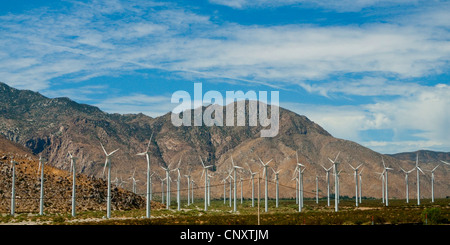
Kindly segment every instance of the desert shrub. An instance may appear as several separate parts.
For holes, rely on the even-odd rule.
[[[442,223],[443,219],[442,215],[441,214],[441,210],[438,208],[428,208],[423,211],[421,217],[422,215],[422,219],[423,223],[432,224],[432,225]]]

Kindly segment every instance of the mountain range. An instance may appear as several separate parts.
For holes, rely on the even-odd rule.
[[[144,157],[135,154],[145,151],[151,135],[154,134],[149,148],[152,170],[163,179],[165,175],[161,166],[173,169],[180,163],[183,189],[187,187],[184,175],[190,172],[197,184],[202,186],[202,170],[200,156],[207,165],[213,165],[211,182],[215,186],[222,186],[221,181],[227,176],[231,166],[231,155],[235,164],[254,171],[262,172],[260,160],[267,162],[272,159],[270,166],[275,170],[280,170],[280,197],[295,197],[295,181],[296,153],[299,161],[307,167],[304,173],[305,197],[314,197],[316,175],[319,180],[319,193],[322,198],[326,193],[326,184],[324,167],[329,168],[332,164],[328,158],[334,159],[339,152],[340,186],[340,193],[350,197],[354,196],[354,173],[349,165],[356,166],[362,163],[362,196],[381,198],[381,181],[378,173],[383,171],[382,158],[388,167],[395,168],[389,174],[389,196],[395,198],[405,198],[404,174],[399,169],[412,169],[415,165],[415,152],[387,155],[379,153],[351,141],[334,137],[323,128],[306,117],[280,107],[279,112],[279,132],[277,136],[270,138],[259,137],[263,126],[184,126],[176,127],[171,122],[171,113],[154,118],[141,114],[112,114],[104,112],[96,107],[75,102],[68,98],[48,98],[36,92],[13,88],[0,82],[0,134],[10,141],[21,146],[32,154],[44,156],[50,165],[61,170],[68,170],[70,165],[68,151],[73,152],[79,159],[79,173],[87,176],[101,178],[105,157],[100,142],[108,152],[119,149],[112,159],[112,171],[113,177],[129,178],[135,170],[138,181],[138,192],[145,192],[145,173],[147,166]],[[450,185],[448,173],[449,167],[444,166],[436,170],[435,196],[442,197],[449,196]],[[419,163],[422,169],[431,169],[442,160],[449,160],[449,153],[440,153],[419,151]],[[421,194],[425,197],[430,197],[430,174],[426,172],[421,177]],[[415,197],[415,180],[409,178],[410,197]],[[223,188],[212,188],[212,196],[218,198],[223,195]],[[244,196],[249,197],[251,192],[250,184],[244,184]],[[250,175],[246,172],[241,175],[248,182]],[[275,185],[270,183],[269,192],[274,193]],[[175,182],[177,172],[171,172],[171,178]],[[273,183],[273,171],[269,170],[269,177]],[[160,187],[155,180],[155,193]],[[203,191],[197,191],[196,195],[201,196]]]

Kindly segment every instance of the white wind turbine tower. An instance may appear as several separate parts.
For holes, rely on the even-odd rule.
[[[437,165],[435,168],[430,171],[431,173],[431,189],[432,199],[432,203],[434,203],[434,171],[441,165]]]
[[[338,171],[337,166],[339,163],[337,161],[338,155],[339,157],[340,152],[339,152],[336,157],[334,161],[329,158],[328,158],[333,164],[334,173],[335,177],[335,212],[338,212],[339,193],[338,188]]]
[[[136,180],[135,177],[135,173],[136,169],[135,168],[132,175],[129,179],[133,180],[132,181],[132,191],[135,195],[136,193],[136,183],[140,180]]]
[[[177,174],[178,172],[176,183],[177,181],[177,210],[180,210],[180,186],[181,178],[180,169],[181,157],[177,166],[178,167],[172,170],[169,171],[177,171]]]
[[[170,204],[171,200],[170,199],[170,182],[172,181],[170,175],[170,164],[166,167],[168,168],[164,168],[163,166],[159,166],[166,172],[166,179],[165,177],[166,183],[166,196],[167,194],[166,201],[166,209],[170,209]]]
[[[252,203],[252,207],[254,207],[254,176],[259,172],[252,172],[252,171],[248,163],[246,161],[245,165],[246,164],[248,168],[251,175],[251,179],[252,191],[251,197]]]
[[[406,171],[400,167],[400,168],[405,174],[406,191],[406,203],[409,203],[409,188],[408,177],[409,173],[410,173],[416,169],[414,168],[409,171]]]
[[[296,157],[297,163],[294,173],[295,175],[295,171],[298,171],[298,210],[300,212],[302,211],[303,203],[303,176],[302,172],[307,168],[302,164],[300,163],[298,159],[298,154],[296,150]],[[302,171],[301,167],[305,167]]]
[[[241,189],[240,187],[241,193],[240,197],[241,201],[241,204],[243,204],[243,179],[241,173],[239,174],[240,180],[240,185]]]
[[[233,211],[235,212],[237,211],[236,196],[237,196],[236,189],[236,169],[243,169],[242,167],[235,165],[233,159],[231,155],[232,168],[233,172],[233,198],[234,196],[233,205]]]
[[[420,167],[418,165],[418,154],[417,152],[416,159],[416,167],[415,167],[417,171],[417,205],[420,205],[420,182],[419,171],[422,172],[423,175],[424,173]]]
[[[38,172],[41,171],[41,175],[40,196],[40,210],[39,214],[42,215],[43,215],[44,205],[44,162],[47,160],[39,156],[39,163]]]
[[[187,187],[187,192],[188,196],[187,194],[188,200],[187,198],[188,206],[191,204],[190,197],[190,190],[191,186],[190,188],[191,177],[190,172],[191,174],[191,170],[190,168],[187,175],[183,175],[187,178],[188,189]]]
[[[191,204],[194,204],[194,185],[196,185],[194,180],[192,178],[191,183],[192,187],[191,188],[191,195],[192,193],[191,200]]]
[[[358,175],[359,175],[359,188],[358,186],[359,194],[359,203],[362,203],[362,197],[361,199],[362,195],[362,173],[364,169],[361,169],[361,170]]]
[[[332,166],[329,168],[328,169],[326,168],[322,165],[321,165],[322,167],[326,172],[327,189],[327,205],[330,206],[330,187],[329,174],[332,169],[333,169],[333,166]]]
[[[147,147],[145,152],[140,153],[136,154],[141,156],[145,155],[146,156],[147,166],[147,180],[146,199],[146,218],[150,218],[151,206],[151,176],[150,171],[151,173],[150,162],[149,149],[151,142],[153,134],[153,131],[150,138],[150,139],[147,145]]]
[[[298,188],[299,184],[298,183],[298,176],[295,176],[296,174],[296,169],[294,172],[294,175],[295,177],[291,179],[291,181],[294,180],[296,181],[295,184],[296,201],[296,204],[298,204],[298,193],[299,195]]]
[[[102,175],[103,177],[106,167],[108,167],[108,180],[107,199],[107,218],[110,218],[111,216],[111,162],[110,158],[115,152],[119,150],[120,149],[117,149],[113,151],[108,154],[105,149],[103,145],[101,143],[101,146],[105,154],[106,158],[104,167]]]
[[[261,164],[264,169],[263,171],[263,175],[265,175],[265,212],[268,212],[268,178],[267,174],[268,174],[267,168],[269,167],[268,165],[273,159],[264,164],[262,160],[258,157]]]
[[[389,170],[393,170],[392,168],[386,167],[385,163],[384,162],[383,158],[382,156],[382,161],[384,169],[385,177],[385,183],[386,181],[385,188],[385,204],[387,207],[389,203],[388,202],[388,172]]]
[[[355,188],[355,200],[356,206],[357,208],[359,203],[358,198],[358,169],[364,164],[361,164],[355,168],[356,167],[353,167],[349,162],[349,166],[354,170]]]
[[[228,177],[226,177],[230,179],[229,182],[230,187],[229,190],[229,206],[231,209],[232,205],[232,184],[234,179],[232,175],[231,175],[233,171],[233,167],[228,173]]]
[[[77,157],[74,157],[69,151],[69,155],[71,162],[70,171],[72,171],[73,177],[72,175],[73,180],[72,191],[72,217],[75,217],[76,215],[76,165],[75,167],[76,163]]]
[[[315,179],[316,183],[316,194],[315,192],[316,196],[316,204],[318,204],[318,177],[317,174]]]
[[[226,204],[226,189],[227,177],[226,177],[224,178],[223,178],[221,182],[224,184],[224,194],[223,198],[224,200],[224,204]]]
[[[13,160],[13,156],[11,156],[11,160],[12,174],[12,183],[11,200],[11,216],[14,216],[15,214],[15,166],[19,163]]]
[[[274,173],[275,174],[274,179],[276,182],[276,206],[278,209],[279,197],[279,172],[282,170],[275,171],[271,166],[271,168]]]
[[[165,177],[164,179],[159,176],[158,176],[161,182],[161,203],[164,203],[165,199],[164,201],[164,182],[166,179]]]
[[[199,156],[200,159],[203,167],[202,178],[204,173],[205,175],[205,180],[204,184],[205,192],[205,204],[204,211],[207,211],[208,209],[208,195],[207,191],[208,181],[208,168],[214,167],[212,166],[214,165],[205,166],[203,161],[201,157]]]
[[[207,194],[208,200],[208,206],[210,206],[210,198],[211,184],[211,180],[213,177],[213,175],[208,174],[208,196]]]

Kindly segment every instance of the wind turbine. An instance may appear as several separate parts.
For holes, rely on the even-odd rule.
[[[296,150],[296,159],[297,163],[294,173],[295,175],[295,171],[298,171],[298,199],[299,197],[298,204],[298,211],[300,212],[302,211],[303,203],[303,175],[302,173],[306,168],[303,164],[300,163],[298,159],[298,154]],[[305,167],[302,171],[301,168],[301,167]]]
[[[282,170],[275,171],[271,166],[271,168],[274,173],[275,174],[274,179],[276,182],[276,206],[278,209],[279,197],[279,172]]]
[[[232,168],[234,177],[233,178],[233,194],[234,198],[233,205],[233,211],[235,212],[237,211],[236,196],[237,196],[236,189],[236,169],[243,169],[242,167],[235,165],[233,159],[231,155]]]
[[[207,194],[208,177],[208,168],[214,167],[212,166],[214,165],[205,166],[203,161],[201,157],[199,156],[200,159],[203,167],[202,178],[204,173],[205,175],[205,183],[204,181],[205,189],[205,204],[204,211],[207,211],[208,209],[208,201],[207,197],[208,193]]]
[[[135,168],[132,175],[129,179],[133,180],[132,181],[132,191],[135,195],[136,193],[136,183],[140,180],[136,180],[135,177],[135,173],[136,169]]]
[[[441,165],[437,165],[435,168],[430,171],[431,173],[431,189],[432,199],[432,203],[434,203],[434,171]]]
[[[389,203],[388,202],[388,172],[389,170],[393,170],[392,168],[386,167],[385,163],[383,159],[383,158],[382,156],[382,161],[384,169],[385,177],[385,183],[386,181],[385,188],[385,204],[387,207]]]
[[[73,175],[72,195],[72,217],[75,217],[76,215],[76,165],[76,161],[78,158],[73,156],[70,152],[69,153],[68,151],[71,162],[70,171],[72,171]]]
[[[150,162],[149,149],[151,142],[153,134],[153,131],[150,138],[150,139],[147,145],[146,151],[141,153],[136,154],[141,156],[145,155],[146,156],[147,166],[147,181],[146,200],[146,218],[150,218],[151,212],[151,176],[150,171],[151,173]]]
[[[38,172],[41,171],[41,175],[40,196],[40,210],[39,215],[43,215],[44,205],[44,161],[45,163],[46,159],[42,158],[40,154],[39,159],[39,163]]]
[[[422,172],[423,175],[424,173],[420,167],[418,165],[418,153],[417,151],[416,160],[416,168],[415,166],[417,173],[417,205],[420,205],[420,182],[419,171]]]
[[[316,196],[316,204],[318,204],[318,177],[317,174],[315,179],[316,183],[316,194],[315,192]]]
[[[15,214],[15,166],[19,163],[13,160],[13,156],[11,156],[11,160],[12,174],[12,183],[11,200],[11,216],[14,216]]]
[[[226,189],[227,177],[223,178],[221,182],[223,182],[224,186],[224,194],[223,198],[224,200],[224,204],[226,204]]]
[[[108,170],[108,180],[107,199],[107,218],[110,218],[111,216],[111,161],[110,159],[113,154],[120,149],[117,149],[113,151],[108,154],[105,149],[101,142],[100,144],[105,154],[106,158],[104,167],[102,175],[104,176],[104,173],[107,166]]]
[[[358,186],[359,192],[359,203],[362,203],[362,173],[364,169],[360,169],[362,170],[359,173],[359,188]]]
[[[442,162],[447,165],[450,165],[450,163],[446,162],[442,160],[439,160]]]
[[[177,210],[180,210],[180,186],[181,178],[180,169],[181,157],[177,166],[178,167],[169,171],[177,171],[178,175],[177,176]]]
[[[355,197],[356,207],[358,207],[358,202],[359,204],[358,197],[358,169],[364,164],[361,164],[355,168],[356,167],[353,167],[349,162],[349,166],[354,170],[355,188]]]
[[[329,158],[327,159],[333,163],[333,167],[335,175],[335,212],[338,212],[339,193],[338,188],[338,171],[337,167],[339,163],[338,164],[337,159],[340,153],[340,150],[336,157],[334,161]]]
[[[245,163],[248,167],[249,171],[251,175],[251,178],[252,192],[251,198],[252,202],[252,207],[254,207],[254,176],[259,172],[252,172],[252,171],[248,163],[246,161]]]
[[[166,196],[167,194],[166,203],[166,209],[170,209],[170,201],[171,203],[170,196],[170,182],[172,181],[170,175],[170,163],[165,169],[163,166],[159,166],[166,172],[166,179],[165,177],[166,183]]]
[[[232,205],[232,184],[234,179],[232,175],[231,175],[233,171],[233,169],[231,169],[228,173],[228,174],[227,178],[231,179],[229,181],[229,206],[231,209]]]
[[[322,165],[321,165],[322,167],[326,172],[327,189],[327,205],[330,206],[330,187],[329,174],[333,167],[332,165],[330,168],[326,169],[328,168],[326,168]]]
[[[269,160],[267,163],[263,163],[263,161],[258,157],[261,164],[264,169],[263,171],[263,175],[265,175],[265,212],[268,212],[268,178],[267,174],[268,174],[267,168],[269,167],[268,164],[274,159]]]
[[[190,172],[191,174],[191,170],[190,168],[187,175],[183,175],[187,178],[188,190],[187,188],[188,206],[189,206],[191,202],[190,201],[190,187],[191,177]]]
[[[406,191],[406,203],[409,203],[409,188],[408,177],[409,173],[410,173],[416,169],[414,168],[409,171],[406,171],[400,167],[400,168],[405,174]]]
[[[192,205],[194,202],[194,188],[195,182],[192,178],[191,183],[192,185],[191,192],[192,195],[191,200]]]

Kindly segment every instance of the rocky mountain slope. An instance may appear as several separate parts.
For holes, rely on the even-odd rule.
[[[255,171],[261,171],[258,157],[266,162],[273,159],[269,165],[280,172],[280,196],[285,197],[295,197],[294,169],[296,164],[295,154],[297,151],[301,163],[307,166],[304,174],[305,196],[314,197],[316,174],[319,179],[319,189],[320,197],[326,195],[325,172],[321,165],[328,168],[332,165],[328,158],[334,158],[340,152],[339,158],[341,173],[341,195],[354,196],[354,179],[351,167],[364,163],[362,176],[363,180],[363,196],[381,197],[381,182],[376,172],[382,172],[382,156],[387,165],[396,169],[389,174],[390,197],[404,198],[404,176],[399,167],[409,169],[413,167],[413,162],[377,153],[354,142],[335,138],[320,126],[305,117],[284,109],[280,107],[279,134],[272,138],[260,138],[261,126],[252,127],[248,126],[223,127],[211,126],[176,127],[172,125],[169,113],[160,117],[153,118],[140,114],[108,114],[95,107],[76,103],[67,98],[47,98],[35,92],[15,89],[0,83],[0,133],[9,139],[29,149],[35,154],[41,154],[49,159],[49,164],[59,169],[68,169],[70,163],[66,153],[70,151],[79,157],[80,173],[90,176],[101,177],[105,158],[99,142],[102,142],[108,152],[118,148],[112,159],[112,169],[113,177],[129,178],[135,169],[138,182],[138,192],[144,193],[146,163],[145,158],[135,154],[145,150],[151,134],[154,134],[150,146],[152,170],[164,179],[165,174],[160,166],[170,166],[173,170],[181,159],[181,175],[191,171],[194,179],[199,187],[203,187],[202,170],[199,156],[203,158],[206,165],[213,164],[212,196],[218,198],[223,195],[222,179],[226,176],[231,164],[231,155],[236,164],[247,168],[246,162]],[[436,171],[435,196],[449,196],[448,168],[444,167]],[[421,183],[421,194],[425,197],[430,196],[430,175],[425,174]],[[241,176],[245,179],[243,196],[250,197],[249,173],[245,172]],[[414,181],[410,180],[410,197],[415,195]],[[182,195],[185,196],[186,178],[182,175]],[[161,190],[158,179],[154,178],[155,193]],[[269,186],[270,193],[274,193],[275,187],[272,182]],[[194,195],[201,197],[203,192],[199,189]],[[176,180],[176,172],[171,172],[172,181]],[[272,181],[274,176],[270,169],[269,176]],[[175,192],[176,183],[171,186]],[[428,166],[433,163],[421,163]],[[132,189],[129,183],[126,188]]]
[[[24,212],[39,213],[40,191],[40,176],[38,173],[38,166],[39,158],[31,153],[31,151],[0,136],[0,212],[5,213],[10,212],[12,178],[11,157],[18,163],[16,166],[16,212],[20,213]],[[70,212],[71,208],[72,186],[72,174],[51,166],[44,166],[44,212],[52,213],[61,212]],[[77,212],[89,210],[106,210],[106,196],[107,184],[102,178],[88,177],[82,174],[77,174],[77,181],[76,185],[77,189]],[[124,189],[113,186],[112,191],[112,210],[127,210],[145,207],[145,201],[142,197]],[[155,202],[151,205],[159,209],[161,205]]]

